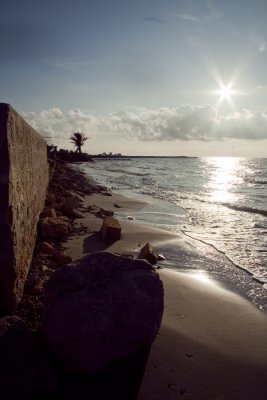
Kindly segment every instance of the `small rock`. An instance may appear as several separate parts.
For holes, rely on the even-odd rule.
[[[154,264],[158,261],[158,255],[156,251],[154,249],[150,243],[146,243],[146,244],[141,250],[138,258],[140,259],[144,259],[148,261],[153,265]]]
[[[51,217],[57,217],[57,216],[56,212],[54,208],[45,208],[40,215],[40,218]]]
[[[39,246],[39,249],[41,253],[46,255],[50,255],[54,253],[54,248],[50,243],[46,242],[41,242]]]
[[[101,209],[101,208],[95,205],[90,205],[87,207],[87,211],[93,214],[99,213]]]
[[[106,210],[102,208],[101,207],[99,213],[96,214],[100,217],[103,218],[106,216],[112,217],[114,216],[114,212],[110,210]]]
[[[105,217],[103,221],[102,228],[101,227],[102,239],[105,240],[111,240],[113,241],[120,240],[121,236],[121,226],[118,220],[112,217]]]
[[[74,195],[75,196],[71,196],[64,200],[59,206],[59,207],[63,213],[65,213],[68,215],[73,213],[74,209],[78,207],[81,200],[80,199],[78,196]]]
[[[135,220],[135,217],[131,216],[127,216],[126,219],[129,220]]]
[[[116,208],[122,208],[119,204],[115,203],[114,206]]]
[[[61,239],[65,238],[68,234],[70,230],[70,225],[67,221],[60,217],[47,217],[40,220],[40,226],[41,236],[45,239],[51,239],[49,240],[57,239]]]
[[[53,258],[54,262],[55,260],[58,266],[62,266],[66,264],[68,264],[72,262],[72,258],[65,252],[67,251],[59,250],[55,252],[54,251]]]
[[[112,196],[112,193],[110,192],[101,192],[102,195],[107,196]]]

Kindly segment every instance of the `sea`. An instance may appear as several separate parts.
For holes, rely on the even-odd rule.
[[[187,250],[182,253],[173,245],[164,245],[159,249],[166,259],[161,266],[196,273],[204,278],[211,277],[225,286],[241,294],[263,311],[267,313],[267,158],[255,159],[228,157],[209,157],[205,158],[187,157],[130,157],[126,158],[95,159],[93,163],[80,164],[80,169],[87,173],[99,183],[117,192],[137,199],[146,201],[148,205],[141,210],[130,215],[119,210],[118,217],[136,222],[150,224],[182,235],[189,245]]]

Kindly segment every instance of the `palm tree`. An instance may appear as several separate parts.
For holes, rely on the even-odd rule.
[[[70,141],[73,143],[76,148],[76,152],[81,153],[81,148],[84,144],[88,137],[87,137],[82,133],[76,132],[78,133],[73,133],[71,137],[70,136]]]

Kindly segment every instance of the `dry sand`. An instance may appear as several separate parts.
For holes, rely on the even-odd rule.
[[[203,280],[196,274],[183,273],[165,269],[159,271],[165,290],[165,309],[161,329],[152,347],[140,391],[139,400],[187,399],[263,400],[267,398],[267,317],[242,297],[223,288],[217,283],[211,280]],[[147,241],[156,246],[166,241],[176,241],[177,250],[187,247],[183,236],[164,231],[131,221],[121,221],[122,229],[122,239],[113,243],[103,242],[99,232],[103,220],[85,211],[85,219],[77,220],[77,224],[85,226],[90,232],[85,235],[69,238],[66,246],[72,258],[76,260],[94,251],[105,250],[124,255],[135,255]],[[142,209],[144,203],[117,195],[107,196],[100,194],[94,194],[85,198],[84,209],[94,204],[107,210],[118,211],[114,204],[120,204],[121,211]]]

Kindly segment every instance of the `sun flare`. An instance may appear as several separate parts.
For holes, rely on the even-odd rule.
[[[226,86],[222,85],[221,89],[218,92],[219,96],[220,94],[221,100],[227,99],[226,100],[230,101],[231,100],[231,96],[235,93],[232,89],[231,85]]]

